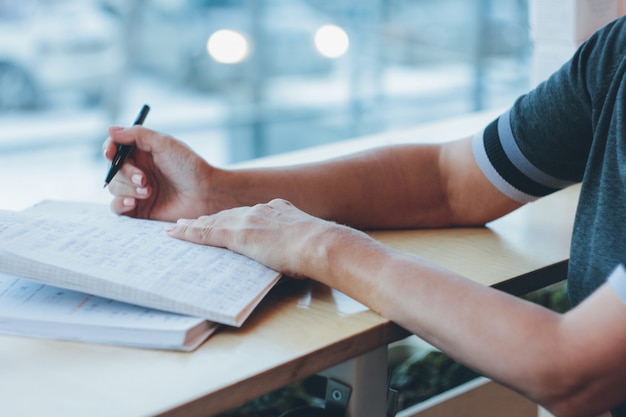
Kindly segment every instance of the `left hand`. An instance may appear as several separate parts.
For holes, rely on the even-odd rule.
[[[329,246],[324,243],[330,241],[337,233],[356,232],[346,227],[314,217],[298,209],[286,200],[276,199],[266,204],[259,204],[252,207],[241,207],[225,210],[213,215],[203,216],[193,220],[181,219],[173,226],[166,230],[170,236],[196,243],[227,248],[256,260],[273,269],[293,277],[315,277],[325,273],[327,266],[324,248]]]

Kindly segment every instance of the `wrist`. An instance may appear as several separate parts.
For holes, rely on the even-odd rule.
[[[363,232],[345,226],[328,223],[330,224],[323,233],[310,240],[309,251],[305,253],[305,259],[309,260],[307,267],[308,276],[327,285],[356,298],[361,298],[358,294],[363,291],[368,292],[378,285],[376,278],[389,254],[384,246]]]
[[[266,203],[276,197],[276,192],[272,192],[270,187],[269,191],[267,185],[272,183],[264,177],[262,170],[232,169],[228,169],[211,167],[207,186],[209,191],[206,195],[210,195],[209,202],[212,206],[214,212],[241,206],[253,206],[260,203]]]
[[[236,171],[211,166],[207,164],[203,177],[205,181],[202,194],[205,210],[204,214],[213,214],[223,210],[251,204],[245,203],[245,197],[247,192],[245,184],[240,178],[240,174]]]

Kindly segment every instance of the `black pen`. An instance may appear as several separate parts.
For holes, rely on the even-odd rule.
[[[126,157],[132,148],[132,145],[125,145],[119,144],[117,148],[116,154],[112,160],[111,166],[105,180],[104,188],[106,188],[123,164]],[[144,104],[133,125],[142,125],[150,109],[148,105]]]

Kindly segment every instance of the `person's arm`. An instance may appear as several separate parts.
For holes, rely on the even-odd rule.
[[[440,145],[412,144],[383,147],[328,161],[293,167],[244,171],[238,172],[228,188],[235,190],[249,187],[252,198],[244,201],[245,205],[268,201],[274,198],[284,198],[303,210],[315,216],[360,228],[383,228],[434,227],[468,225],[481,225],[510,211],[520,205],[502,195],[485,179],[471,156],[470,138]]]
[[[354,237],[348,236],[324,240],[329,246],[309,252],[334,254],[312,259],[312,264],[328,258],[327,270],[315,277],[359,300],[381,314],[428,341],[458,361],[536,401],[557,416],[595,416],[626,399],[623,389],[626,379],[626,307],[606,285],[570,312],[560,315],[541,307],[465,279],[436,265],[365,241],[356,249]]]
[[[481,225],[514,209],[521,204],[501,195],[485,178],[471,156],[471,138],[439,145],[412,144],[382,147],[327,161],[286,167],[235,170],[218,169],[207,163],[175,139],[141,127],[110,129],[111,139],[104,148],[110,158],[114,152],[114,143],[136,144],[136,149],[109,187],[115,198],[111,204],[115,212],[136,216],[166,220],[210,214],[229,208],[267,202],[275,198],[284,198],[310,214],[360,228],[391,228]]]
[[[171,236],[202,244],[226,247],[250,257],[289,275],[309,277],[337,289],[433,344],[455,359],[536,401],[559,416],[594,416],[625,399],[626,374],[626,305],[605,285],[583,303],[562,316],[544,308],[466,279],[446,269],[418,257],[394,250],[372,239],[363,232],[310,216],[283,200],[274,200],[266,204],[237,208],[192,220],[182,220],[168,231]]]

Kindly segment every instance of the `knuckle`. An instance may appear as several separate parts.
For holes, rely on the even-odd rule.
[[[204,225],[198,229],[198,232],[200,237],[202,241],[207,242],[211,242],[212,240],[214,228],[207,225]]]
[[[283,206],[290,206],[291,204],[290,202],[282,198],[276,198],[272,200],[267,204],[278,207]]]
[[[201,241],[206,242],[211,242],[214,238],[215,233],[215,229],[214,222],[207,216],[201,216],[195,221],[191,224],[184,226],[190,229],[198,235]]]

